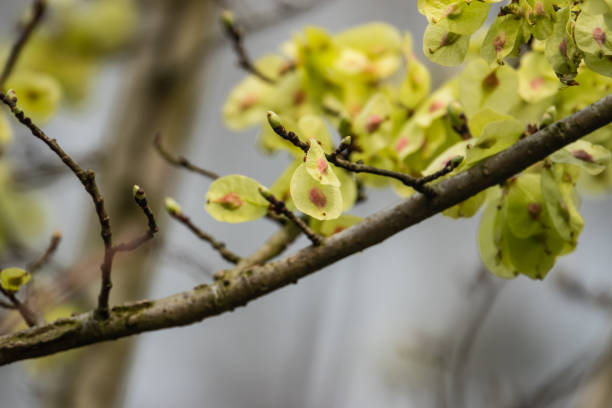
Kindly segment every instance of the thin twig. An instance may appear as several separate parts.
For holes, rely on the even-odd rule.
[[[202,168],[192,163],[183,156],[175,156],[173,155],[163,147],[160,133],[157,133],[154,138],[154,145],[158,153],[169,163],[177,167],[181,167],[190,171],[204,176],[213,180],[214,180],[220,177],[219,175],[211,171]]]
[[[14,305],[9,303],[2,300],[0,300],[0,307],[3,308],[11,310],[14,310],[15,308],[15,306]]]
[[[201,229],[194,225],[190,218],[186,215],[178,208],[168,208],[169,215],[184,225],[201,240],[207,242],[227,261],[234,264],[240,263],[241,257],[226,248],[226,244],[217,240],[209,234],[201,230]]]
[[[318,246],[323,243],[323,238],[310,229],[306,223],[286,207],[284,201],[279,200],[271,193],[260,188],[260,192],[265,199],[269,202],[272,211],[285,216],[299,228],[309,238],[313,245]]]
[[[25,25],[19,36],[12,46],[7,60],[0,75],[0,90],[3,89],[5,83],[11,74],[26,43],[36,28],[42,20],[46,10],[46,0],[35,0],[32,6],[30,19]]]
[[[94,172],[90,170],[83,170],[59,145],[56,139],[51,139],[37,126],[16,106],[18,97],[13,93],[8,95],[0,92],[0,100],[10,108],[17,120],[29,129],[33,135],[48,146],[78,178],[91,198],[93,202],[100,226],[100,232],[104,245],[104,254],[103,261],[100,267],[102,278],[102,283],[98,298],[98,304],[95,315],[100,319],[106,319],[109,315],[109,298],[112,287],[111,275],[114,256],[119,249],[113,247],[111,222],[105,207],[104,199],[97,185]],[[139,242],[133,242],[131,246],[137,247],[149,238],[150,230],[149,230],[144,241],[141,237]],[[151,226],[150,210],[146,204],[143,210],[149,219],[149,225]],[[142,204],[137,198],[137,204]]]
[[[13,305],[13,308],[17,310],[20,314],[28,326],[32,327],[36,325],[41,321],[40,317],[29,308],[25,302],[21,302],[16,296],[14,292],[8,291],[1,287],[0,288],[0,292],[6,296]]]
[[[352,162],[341,157],[340,152],[345,151],[347,147],[341,146],[331,154],[326,154],[327,160],[331,163],[346,170],[356,173],[367,173],[396,179],[400,181],[405,185],[411,187],[415,190],[430,198],[434,197],[436,194],[435,190],[426,184],[451,172],[461,163],[460,156],[449,161],[442,170],[425,177],[420,178],[416,178],[404,173],[374,167],[366,165],[361,162]],[[307,153],[309,149],[309,144],[300,140],[298,136],[292,131],[287,131],[278,119],[278,116],[272,112],[268,112],[268,118],[271,126],[277,135],[290,142],[302,150]],[[349,142],[349,146],[351,142],[351,138],[345,138]]]
[[[159,229],[158,228],[154,214],[149,205],[144,191],[139,185],[134,185],[133,192],[135,201],[146,217],[148,224],[148,230],[142,235],[126,243],[122,243],[114,246],[113,249],[114,252],[121,252],[132,251],[138,248],[146,242],[152,239]]]
[[[56,251],[62,238],[61,232],[55,231],[52,236],[48,246],[44,253],[36,260],[29,265],[27,269],[30,274],[33,274],[46,265],[52,256]]]
[[[608,312],[612,312],[612,292],[604,290],[600,290],[594,291],[588,288],[582,283],[568,274],[559,274],[556,282],[558,287],[562,294],[575,301],[580,301],[599,308]]]
[[[260,71],[254,64],[249,57],[243,43],[243,33],[241,28],[236,23],[234,15],[231,11],[225,10],[222,15],[221,21],[226,34],[232,43],[232,46],[238,58],[238,62],[239,66],[248,72],[269,84],[276,84],[275,80]]]
[[[111,276],[114,253],[112,250],[112,232],[110,220],[105,208],[104,199],[101,194],[95,179],[95,173],[90,170],[85,170],[78,165],[59,145],[56,139],[51,139],[37,126],[16,106],[17,98],[15,94],[8,95],[0,92],[0,98],[4,104],[8,106],[18,121],[28,128],[34,136],[47,145],[64,163],[75,175],[82,184],[87,192],[92,198],[100,226],[100,232],[104,245],[105,250],[103,262],[100,268],[102,275],[102,283],[98,301],[97,315],[101,318],[106,318],[108,315],[108,302],[110,291],[112,287]]]

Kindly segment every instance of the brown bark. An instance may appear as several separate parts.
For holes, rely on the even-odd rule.
[[[584,109],[518,142],[514,145],[474,167],[442,181],[435,186],[436,195],[433,199],[417,194],[391,208],[377,212],[358,224],[326,240],[321,246],[305,248],[293,255],[262,266],[240,267],[236,270],[218,273],[216,282],[210,285],[200,285],[191,290],[154,301],[142,301],[113,308],[109,319],[101,322],[95,319],[92,312],[0,337],[0,364],[46,355],[87,345],[150,331],[190,324],[234,309],[302,278],[342,259],[379,243],[393,235],[432,216],[490,187],[500,183],[558,150],[597,129],[612,122],[612,94]]]

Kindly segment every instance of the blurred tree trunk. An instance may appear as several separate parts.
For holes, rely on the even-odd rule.
[[[207,30],[211,23],[212,2],[208,0],[147,0],[140,3],[144,22],[142,38],[138,38],[138,49],[124,78],[119,96],[116,101],[115,121],[110,127],[104,150],[108,157],[106,167],[99,174],[117,242],[126,234],[137,234],[146,231],[145,219],[134,204],[131,191],[133,183],[142,185],[154,209],[160,216],[161,202],[172,184],[167,165],[161,161],[152,148],[154,132],[162,132],[166,144],[178,150],[189,137],[195,109],[198,102],[199,81],[203,58]],[[123,340],[93,346],[83,351],[77,361],[67,368],[57,383],[59,393],[51,404],[56,407],[72,407],[105,408],[121,405],[133,340]],[[137,252],[118,256],[113,273],[112,304],[143,298],[153,276],[151,242]],[[96,281],[92,299],[97,296],[100,283]],[[92,220],[88,227],[93,231],[98,229]],[[99,238],[96,233],[94,244],[99,246]],[[158,221],[165,219],[158,215]]]

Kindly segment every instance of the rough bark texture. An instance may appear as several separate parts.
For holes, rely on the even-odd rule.
[[[246,305],[250,301],[292,283],[339,260],[377,244],[400,231],[418,223],[480,192],[505,180],[546,157],[553,152],[612,121],[612,94],[569,117],[520,141],[508,149],[467,170],[445,180],[435,186],[437,193],[435,198],[430,199],[420,194],[416,194],[391,208],[375,213],[359,224],[328,239],[322,246],[305,248],[293,255],[265,265],[240,268],[240,272],[232,271],[219,272],[215,284],[197,286],[192,290],[157,300],[136,302],[112,308],[110,319],[100,322],[90,312],[13,334],[0,337],[0,365],[149,331],[185,325]]]

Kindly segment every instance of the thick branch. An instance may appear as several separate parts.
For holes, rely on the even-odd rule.
[[[354,226],[329,238],[324,245],[306,248],[289,257],[261,266],[246,268],[230,279],[222,279],[210,285],[202,285],[191,290],[158,300],[133,303],[113,308],[108,320],[96,320],[92,312],[57,321],[53,323],[0,337],[0,364],[52,354],[61,351],[145,332],[190,324],[245,305],[250,301],[290,284],[316,271],[383,241],[393,235],[432,216],[490,187],[498,184],[546,157],[555,151],[605,125],[612,122],[612,94],[565,119],[521,140],[514,145],[474,167],[442,181],[436,186],[437,194],[433,199],[417,194],[391,208],[376,213]]]

